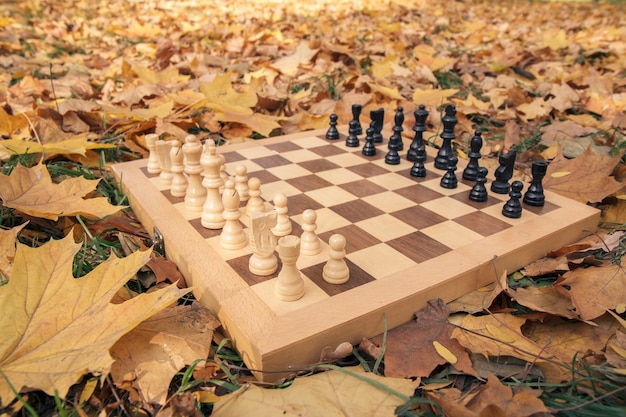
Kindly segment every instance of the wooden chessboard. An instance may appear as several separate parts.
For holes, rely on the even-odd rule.
[[[228,252],[219,246],[219,231],[204,229],[200,223],[200,214],[186,211],[182,198],[173,198],[156,175],[147,174],[147,159],[120,164],[112,167],[137,215],[149,231],[156,226],[163,235],[167,257],[176,263],[192,287],[198,300],[216,313],[246,363],[261,380],[274,380],[319,360],[321,351],[327,346],[335,347],[343,341],[354,342],[383,333],[385,320],[389,329],[406,322],[432,298],[441,298],[447,302],[489,283],[504,271],[514,271],[558,248],[593,232],[597,227],[599,211],[546,190],[546,204],[542,207],[524,206],[522,218],[512,220],[501,215],[501,210],[508,196],[490,193],[488,202],[478,204],[467,199],[473,183],[460,181],[457,189],[440,188],[441,171],[433,167],[436,149],[428,149],[427,177],[417,178],[408,175],[413,163],[405,160],[409,142],[405,137],[401,164],[385,165],[386,143],[379,146],[375,157],[363,157],[360,148],[347,148],[343,140],[327,141],[322,130],[226,146],[217,149],[225,156],[227,172],[233,175],[236,164],[246,164],[249,177],[257,177],[262,181],[261,191],[268,208],[276,193],[286,194],[294,235],[301,235],[301,213],[307,209],[314,209],[318,217],[318,233],[325,247],[320,255],[299,258],[297,264],[305,279],[305,296],[296,302],[279,302],[273,294],[277,274],[266,277],[253,276],[248,269],[250,247]],[[328,238],[337,232],[347,238],[346,259],[352,275],[347,284],[329,285],[321,278],[323,265],[328,258]],[[248,234],[249,219],[244,213],[241,220]],[[465,163],[461,160],[457,173],[459,179]]]

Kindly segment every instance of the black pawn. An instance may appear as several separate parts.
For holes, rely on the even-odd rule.
[[[441,146],[435,159],[435,168],[443,170],[448,170],[448,162],[453,153],[452,146],[452,142],[455,137],[455,127],[458,122],[456,115],[456,109],[454,105],[447,105],[445,109],[445,114],[442,118],[443,127],[443,131],[440,136],[443,140],[442,146]]]
[[[477,173],[476,182],[469,194],[469,200],[477,202],[484,202],[488,201],[488,193],[485,184],[487,180],[486,177],[488,173],[488,169],[484,167],[478,167]]]
[[[369,127],[374,127],[375,130],[374,135],[374,143],[382,143],[383,141],[382,131],[384,122],[384,107],[376,110],[372,110],[370,113],[370,117],[372,121]]]
[[[512,178],[516,156],[516,151],[511,151],[504,155],[500,155],[499,160],[499,166],[494,173],[495,179],[491,185],[491,191],[498,194],[506,194],[509,192],[510,188],[509,180]]]
[[[523,187],[523,182],[515,180],[511,185],[511,190],[509,194],[510,199],[506,202],[502,209],[502,213],[505,217],[512,218],[517,218],[521,217],[522,211],[522,206],[520,200],[522,197],[521,191]]]
[[[340,138],[339,132],[336,127],[338,122],[337,123],[338,118],[337,114],[334,113],[330,115],[330,120],[329,124],[330,126],[327,132],[326,133],[326,139],[331,140],[336,140]]]
[[[362,154],[366,156],[372,156],[376,155],[377,150],[374,144],[374,128],[370,127],[366,130],[365,144],[362,150]]]
[[[426,121],[429,114],[424,105],[420,105],[418,109],[414,113],[415,123],[412,130],[416,133],[407,153],[407,159],[410,161],[416,161],[417,156],[421,149],[424,149],[423,132],[426,131]]]
[[[356,121],[357,125],[357,130],[356,135],[362,135],[363,131],[362,126],[360,122],[360,115],[362,111],[362,106],[359,104],[353,104],[352,106],[352,110],[353,120]]]
[[[357,135],[358,128],[357,123],[354,119],[349,122],[349,133],[345,143],[347,147],[357,147],[361,144]]]
[[[458,184],[458,180],[455,172],[457,167],[458,159],[454,154],[448,161],[448,168],[445,174],[441,177],[440,185],[442,188],[451,189],[457,188]]]
[[[472,181],[475,181],[477,178],[479,166],[478,161],[481,157],[480,151],[483,145],[482,134],[481,130],[476,130],[475,134],[471,140],[470,145],[470,151],[468,155],[469,161],[466,167],[463,172],[462,177],[464,179]]]
[[[524,195],[523,202],[526,204],[533,206],[543,206],[545,202],[544,189],[543,191],[542,181],[546,174],[548,162],[538,161],[534,161],[532,165],[531,171],[533,178],[531,183],[527,191]]]
[[[417,153],[416,158],[414,162],[413,166],[410,171],[410,175],[416,177],[422,177],[420,178],[426,177],[426,173],[427,173],[425,168],[424,163],[426,159],[426,155],[425,151]]]
[[[403,111],[403,107],[399,106],[395,114],[394,119],[394,125],[392,129],[393,133],[390,139],[390,143],[395,141],[397,151],[403,151],[403,143],[401,135],[403,131],[403,125],[405,117]]]

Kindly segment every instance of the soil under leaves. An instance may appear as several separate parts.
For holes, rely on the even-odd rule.
[[[46,192],[48,203],[61,196],[53,191],[69,188],[68,177],[103,178],[95,193],[121,205],[125,201],[109,184],[101,164],[148,155],[144,136],[149,133],[181,139],[190,132],[227,143],[328,126],[328,114],[337,113],[341,124],[349,122],[351,104],[362,104],[365,119],[371,110],[383,107],[389,124],[398,105],[409,115],[422,103],[430,110],[428,142],[437,147],[442,104],[455,103],[459,120],[454,148],[464,158],[473,132],[480,128],[485,140],[482,162],[489,167],[502,150],[517,149],[519,176],[528,175],[529,160],[553,160],[545,187],[602,208],[606,227],[622,229],[626,219],[622,186],[626,123],[626,32],[623,3],[492,1],[293,1],[267,0],[244,2],[148,0],[144,1],[30,0],[0,6],[0,153],[2,174],[8,175],[18,162],[30,166],[44,159],[54,183]],[[506,278],[496,288],[451,304],[450,311],[471,313],[441,334],[412,342],[416,332],[390,335],[400,346],[421,347],[433,361],[412,365],[421,381],[422,394],[406,402],[407,394],[400,394],[386,407],[406,403],[398,412],[413,415],[443,411],[451,415],[528,415],[566,408],[620,413],[626,402],[623,387],[626,358],[621,237],[603,236],[603,244],[569,248]],[[85,275],[111,251],[128,252],[145,244],[146,233],[127,215],[87,223],[81,217],[59,216],[36,203],[33,212],[11,203],[14,198],[1,189],[0,224],[4,230],[30,220],[19,239],[37,244],[72,233],[85,241],[85,255],[74,269],[74,276]],[[174,378],[166,412],[187,415],[210,412],[210,408],[196,406],[236,388],[250,377],[216,333],[211,354],[217,360],[195,368],[194,377],[220,382],[190,387],[185,375]],[[98,386],[86,378],[70,392],[77,413],[126,413],[136,408],[154,414],[160,407],[146,400],[131,372]],[[128,291],[162,286],[180,278],[161,257],[151,256],[155,277],[138,279]],[[0,272],[10,276],[17,228],[0,235]],[[510,356],[526,362],[496,368],[472,355],[470,368],[464,349],[473,353]],[[40,413],[56,406],[49,396],[32,392],[27,398],[33,404],[40,400]],[[445,322],[449,311],[441,306],[433,317],[425,310],[417,316]],[[388,350],[396,365],[406,360],[401,348]],[[606,295],[589,282],[616,289]],[[413,119],[406,117],[404,133],[411,132]],[[369,353],[379,354],[381,346],[369,345]],[[20,403],[14,403],[12,412],[23,413]],[[166,400],[161,386],[155,398]],[[255,405],[256,390],[246,400]],[[477,313],[488,307],[492,315]],[[535,383],[545,377],[549,384]]]

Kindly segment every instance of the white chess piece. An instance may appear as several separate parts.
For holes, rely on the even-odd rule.
[[[251,273],[260,276],[265,276],[273,274],[277,269],[278,264],[277,259],[274,253],[277,243],[276,238],[270,229],[276,224],[276,213],[272,211],[264,213],[253,213],[251,219],[251,224],[252,234],[250,240],[251,248],[253,252],[249,260],[249,269]]]
[[[203,153],[200,162],[203,169],[203,175],[202,186],[206,189],[207,195],[203,206],[201,218],[201,225],[206,228],[214,230],[224,228],[225,220],[223,216],[224,208],[222,197],[220,194],[220,189],[224,184],[220,176],[219,171],[222,161],[216,154],[216,147],[214,141],[209,139],[205,144]]]
[[[155,174],[159,174],[161,171],[161,166],[158,154],[156,152],[156,143],[158,140],[158,135],[153,133],[145,135],[145,141],[149,151],[149,155],[147,165],[147,169],[148,173]]]
[[[170,156],[172,177],[170,192],[173,197],[185,197],[188,182],[183,172],[184,170],[184,165],[183,161],[184,157],[181,148],[180,140],[173,140],[170,152]]]
[[[303,297],[305,292],[304,287],[304,281],[296,265],[300,250],[300,240],[297,236],[289,235],[279,239],[277,247],[277,251],[282,262],[282,267],[278,275],[275,287],[275,295],[279,301],[295,301]]]
[[[275,210],[277,214],[277,222],[276,226],[272,228],[272,231],[277,237],[289,235],[292,231],[292,226],[291,221],[288,216],[287,197],[283,194],[279,193],[274,197],[273,201]]]
[[[247,243],[247,237],[239,220],[241,216],[241,212],[239,209],[239,196],[234,187],[234,181],[228,180],[225,185],[224,192],[222,196],[224,209],[223,216],[225,220],[224,226],[220,235],[220,243],[221,247],[227,250],[236,250],[244,248]]]
[[[161,183],[165,186],[169,188],[171,185],[173,177],[171,170],[171,163],[170,154],[172,142],[170,141],[162,141],[160,140],[156,142],[156,151],[158,155],[161,167],[161,171],[159,176]]]
[[[344,259],[346,254],[345,248],[346,244],[346,239],[341,234],[335,234],[330,237],[329,242],[330,251],[329,254],[330,258],[324,266],[323,269],[323,280],[332,284],[343,284],[349,280],[349,269]]]
[[[238,192],[240,196],[240,201],[247,201],[249,198],[248,186],[247,167],[244,165],[237,165],[235,169],[235,187]]]
[[[323,250],[319,238],[315,232],[317,228],[317,215],[315,211],[311,209],[307,209],[302,214],[302,222],[301,226],[303,230],[301,237],[301,255],[310,256],[314,256],[318,254]]]
[[[249,194],[249,198],[245,208],[245,212],[249,217],[254,213],[261,213],[265,212],[265,204],[261,197],[261,191],[260,189],[261,183],[259,179],[255,177],[248,179]]]
[[[182,146],[182,150],[184,155],[184,171],[188,176],[188,186],[186,192],[184,201],[186,209],[193,212],[198,212],[202,211],[207,191],[202,185],[202,181],[201,174],[203,170],[200,164],[201,155],[203,150],[202,145],[198,138],[194,135],[189,135],[185,138],[185,142]]]

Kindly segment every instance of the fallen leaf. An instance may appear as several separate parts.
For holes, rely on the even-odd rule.
[[[626,275],[621,265],[610,265],[601,267],[579,268],[573,271],[565,273],[562,278],[558,283],[559,285],[569,287],[569,293],[577,312],[583,320],[592,320],[604,314],[606,310],[615,308],[626,300]]]
[[[194,305],[176,306],[160,311],[140,324],[122,337],[111,347],[110,352],[115,361],[112,365],[111,372],[114,382],[121,387],[126,375],[131,374],[137,376],[130,381],[145,403],[163,405],[166,400],[170,383],[175,374],[181,369],[199,359],[204,361],[208,356],[214,331],[220,324],[207,309]]]
[[[23,224],[7,230],[0,228],[0,284],[10,279],[13,266],[16,249],[17,237],[19,233],[28,223]]]
[[[475,374],[467,353],[451,336],[454,326],[447,322],[449,312],[448,308],[442,300],[429,300],[427,307],[416,313],[416,320],[410,322],[400,326],[388,332],[386,341],[385,360],[385,375],[392,377],[427,377],[438,366],[449,362],[452,357],[456,359],[453,367],[468,374]],[[373,342],[380,345],[381,340],[378,336]],[[442,348],[450,352],[443,355],[439,352],[444,352]]]
[[[413,102],[419,104],[423,104],[423,105],[437,108],[443,104],[445,104],[447,99],[455,94],[460,90],[456,89],[436,89],[424,90],[416,89],[412,97]]]
[[[99,197],[83,199],[86,194],[93,192],[99,180],[88,180],[83,177],[69,178],[57,184],[53,183],[45,165],[41,164],[28,168],[18,164],[9,176],[0,173],[0,195],[4,206],[13,208],[31,216],[40,217],[56,221],[61,216],[73,216],[80,215],[94,219],[105,217],[125,208],[124,206],[112,206],[105,197]]]
[[[325,417],[369,417],[394,415],[395,408],[405,403],[412,394],[419,383],[406,379],[383,377],[364,372],[361,367],[348,367],[321,373],[305,378],[297,378],[287,389],[266,389],[253,385],[248,385],[237,391],[222,397],[215,406],[212,417],[239,416],[272,417],[278,415],[290,416]]]
[[[619,156],[612,157],[594,154],[589,147],[584,153],[574,159],[566,159],[561,153],[549,164],[543,183],[544,188],[555,192],[566,197],[585,203],[590,202],[598,202],[621,189],[623,185],[610,176],[613,170],[619,161]],[[552,175],[559,172],[570,172],[570,175],[560,177]]]
[[[275,60],[271,65],[271,67],[288,76],[295,76],[300,65],[308,64],[318,52],[319,48],[311,49],[307,41],[301,41],[292,54]]]
[[[512,298],[520,304],[533,310],[539,312],[546,312],[555,315],[572,319],[579,317],[574,310],[574,307],[567,291],[558,286],[544,286],[542,287],[531,287],[514,289],[508,289],[507,292]]]
[[[150,256],[150,251],[136,253],[121,259],[112,256],[83,277],[76,279],[72,276],[73,260],[81,245],[73,242],[69,235],[60,241],[53,240],[35,249],[18,243],[11,280],[0,288],[0,303],[3,307],[3,314],[0,318],[0,367],[5,378],[0,379],[0,398],[4,404],[10,403],[15,396],[5,381],[9,380],[18,392],[24,388],[40,389],[51,395],[57,394],[64,397],[68,389],[83,375],[89,372],[96,374],[109,372],[112,360],[108,350],[121,336],[149,317],[172,303],[190,290],[180,290],[173,285],[151,293],[146,293],[121,304],[110,304],[115,292],[128,281]]]

